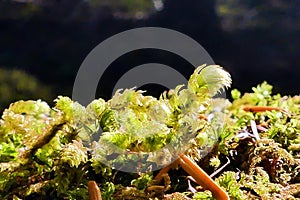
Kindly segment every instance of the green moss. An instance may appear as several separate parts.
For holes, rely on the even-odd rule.
[[[212,192],[205,190],[193,191],[198,188],[195,184],[188,185],[187,174],[178,166],[170,171],[163,181],[159,183],[151,180],[158,172],[144,173],[128,173],[120,172],[103,164],[103,161],[111,161],[127,165],[130,159],[142,159],[134,154],[123,155],[115,154],[109,143],[127,151],[138,152],[150,152],[160,149],[171,141],[177,146],[184,140],[189,142],[190,147],[185,153],[209,173],[220,170],[214,177],[216,183],[226,190],[231,199],[299,199],[300,163],[300,120],[299,115],[300,97],[272,95],[272,86],[265,82],[253,88],[251,93],[242,94],[237,90],[232,90],[233,102],[226,100],[211,100],[212,95],[230,85],[230,76],[218,67],[207,66],[196,70],[190,80],[187,89],[180,86],[164,94],[158,99],[143,95],[142,91],[129,90],[119,91],[109,102],[99,98],[85,108],[67,97],[59,97],[55,101],[56,105],[52,108],[42,101],[19,101],[12,104],[4,112],[0,121],[0,199],[41,199],[46,195],[54,199],[88,199],[87,182],[94,179],[100,187],[103,199],[183,199],[187,198],[200,199],[213,199]],[[254,113],[243,110],[243,106],[258,106],[256,105],[280,108],[276,110]],[[148,160],[162,167],[167,161],[167,156],[153,154]],[[213,112],[214,118],[207,121],[198,117],[200,113],[207,117]],[[204,158],[203,151],[210,149],[212,151]],[[211,105],[220,108],[221,112],[214,111]],[[219,170],[229,159],[230,163],[226,167]],[[190,138],[186,138],[185,132],[190,132]],[[150,169],[149,166],[141,166],[141,169]]]

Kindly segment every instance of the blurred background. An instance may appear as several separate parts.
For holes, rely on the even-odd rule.
[[[181,32],[193,38],[205,48],[217,64],[224,66],[231,73],[233,80],[233,88],[237,88],[242,91],[250,91],[251,87],[261,83],[265,80],[274,86],[274,91],[279,93],[292,95],[299,94],[300,78],[300,0],[204,0],[88,0],[0,0],[0,112],[12,102],[21,99],[42,99],[51,104],[56,96],[61,95],[71,96],[73,83],[77,72],[82,62],[89,52],[102,41],[115,34],[132,28],[148,26],[155,26],[173,29]],[[137,51],[122,56],[114,62],[107,72],[115,74],[115,76],[108,75],[104,77],[99,86],[98,97],[108,98],[110,92],[119,76],[133,66],[149,62],[157,61],[172,66],[186,67],[187,74],[191,73],[192,69],[187,61],[165,51],[155,51],[150,49]],[[148,85],[141,89],[150,89],[154,87]],[[158,88],[153,94],[160,92],[163,88]]]

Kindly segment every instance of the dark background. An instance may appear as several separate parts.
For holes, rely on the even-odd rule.
[[[155,26],[173,29],[181,32],[193,38],[205,48],[217,64],[224,66],[231,74],[233,79],[233,88],[237,88],[242,91],[251,91],[251,87],[261,83],[265,80],[274,86],[274,91],[292,95],[299,94],[300,32],[300,0],[200,0],[121,0],[115,1],[107,0],[0,0],[0,111],[12,102],[21,99],[34,99],[41,98],[51,103],[56,96],[61,95],[71,96],[73,83],[77,72],[82,62],[89,52],[102,41],[115,34],[132,28],[148,26]],[[166,52],[149,50],[150,51],[137,51],[119,59],[110,66],[110,70],[117,77],[128,67],[157,60],[172,66],[180,66],[190,70],[187,62]],[[110,90],[116,82],[109,75],[100,84],[103,89],[98,92],[100,97],[108,98]],[[151,89],[150,85],[143,89]]]

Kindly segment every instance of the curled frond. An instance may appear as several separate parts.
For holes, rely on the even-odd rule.
[[[202,65],[196,69],[188,82],[188,88],[195,93],[199,95],[201,95],[211,97],[215,96],[218,92],[220,92],[226,88],[230,87],[231,83],[231,77],[229,73],[227,72],[221,67],[217,65]]]

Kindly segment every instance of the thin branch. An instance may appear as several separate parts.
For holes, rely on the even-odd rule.
[[[230,160],[227,156],[226,159],[227,157],[227,162],[221,167],[211,174],[210,177],[212,178],[217,174],[223,170],[226,166],[230,164]]]
[[[31,155],[35,154],[37,150],[45,145],[51,141],[51,140],[56,134],[62,128],[65,123],[60,123],[52,126],[51,129],[44,134],[39,136],[36,142],[34,142],[30,149],[26,149],[19,157],[23,159],[29,158]]]
[[[214,197],[218,200],[229,200],[229,197],[227,193],[211,179],[211,177],[206,174],[197,164],[188,157],[184,155],[182,155],[178,160],[178,162],[182,168],[196,180],[197,184],[201,185],[202,187],[211,191]]]
[[[257,141],[261,139],[260,138],[256,125],[256,124],[254,120],[250,120],[250,123],[253,134]]]
[[[6,171],[9,172],[13,172],[17,170],[18,170],[18,168],[24,165],[30,161],[30,157],[35,154],[37,150],[45,145],[50,142],[50,141],[62,127],[62,126],[66,124],[64,122],[52,126],[46,133],[39,136],[36,142],[33,143],[30,148],[26,149],[18,156],[18,160],[5,163],[0,163],[0,172]]]
[[[248,112],[252,112],[254,113],[258,112],[273,111],[271,110],[279,111],[284,113],[289,114],[288,111],[287,111],[284,109],[276,107],[266,106],[246,106],[242,108],[244,109],[243,110]]]
[[[88,190],[89,196],[89,200],[102,200],[102,198],[100,190],[95,181],[89,181],[88,184]]]

